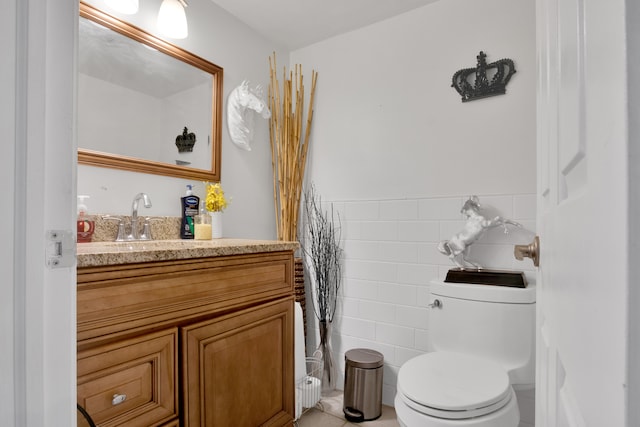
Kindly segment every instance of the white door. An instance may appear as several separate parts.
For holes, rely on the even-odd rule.
[[[68,267],[52,268],[47,266],[47,246],[53,245],[47,237],[47,230],[66,230],[73,234],[75,210],[75,147],[74,138],[75,70],[74,57],[78,7],[77,1],[47,2],[35,0],[5,0],[0,8],[0,31],[4,54],[0,63],[0,128],[2,136],[0,159],[1,204],[0,245],[0,334],[2,346],[0,357],[0,424],[4,426],[27,427],[76,426],[75,261],[72,251]],[[55,258],[55,249],[50,254]]]
[[[541,256],[538,276],[536,425],[544,427],[567,426],[626,426],[627,313],[628,267],[627,239],[628,229],[628,179],[627,158],[628,148],[626,94],[625,0],[537,0],[538,116],[538,228],[541,245]]]

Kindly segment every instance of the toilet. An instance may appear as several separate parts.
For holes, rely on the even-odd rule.
[[[395,408],[399,424],[404,427],[517,427],[520,419],[515,391],[534,388],[535,375],[535,284],[524,288],[432,281],[430,287],[431,291],[428,329],[430,334],[430,352],[413,358],[401,366],[398,375]]]

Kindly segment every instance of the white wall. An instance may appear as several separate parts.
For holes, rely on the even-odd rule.
[[[170,40],[175,44],[224,68],[224,113],[226,113],[226,100],[230,92],[246,78],[253,84],[260,84],[267,88],[269,76],[268,58],[275,51],[283,66],[289,52],[269,42],[209,0],[191,0],[186,10],[189,28],[189,38],[182,40]],[[226,237],[276,238],[272,190],[272,177],[268,127],[268,121],[259,118],[255,119],[255,135],[251,153],[240,149],[230,141],[226,125],[226,117],[223,113],[222,152],[222,184],[226,194],[233,199],[224,216],[224,233]],[[154,206],[144,210],[143,215],[157,215],[180,216],[180,197],[184,196],[185,184],[194,184],[201,194],[203,187],[201,182],[160,176],[119,171],[80,165],[78,169],[78,193],[91,195],[88,205],[91,213],[130,214],[132,198],[139,192],[147,192]],[[156,35],[155,18],[161,2],[140,2],[140,12],[132,16],[113,14]],[[107,11],[103,0],[91,0],[90,4]]]
[[[437,241],[451,237],[464,223],[459,211],[466,196],[476,193],[489,210],[522,222],[527,229],[504,236],[496,229],[472,247],[472,255],[487,267],[525,269],[533,279],[531,262],[519,263],[513,260],[513,244],[529,243],[535,231],[535,3],[530,0],[448,0],[434,3],[398,17],[292,52],[290,64],[302,64],[309,75],[312,68],[319,72],[307,179],[313,181],[324,201],[333,203],[341,213],[345,254],[345,268],[340,311],[334,330],[334,351],[342,374],[345,350],[361,346],[377,349],[386,356],[383,402],[392,405],[397,372],[403,361],[425,351],[428,338],[427,307],[429,280],[443,277],[449,267],[448,259],[436,251]],[[504,95],[463,104],[450,84],[454,71],[474,66],[479,50],[487,52],[489,62],[505,57],[513,59],[517,70]],[[533,394],[522,396],[523,425],[533,424]],[[316,345],[311,334],[310,349]]]
[[[310,173],[320,192],[327,197],[342,199],[392,198],[431,195],[439,196],[482,193],[511,194],[535,191],[535,113],[534,0],[448,0],[437,2],[393,19],[293,52],[290,63],[303,63],[305,70],[314,69],[319,72],[310,157]],[[458,94],[450,87],[452,74],[461,68],[474,67],[480,49],[486,52],[490,61],[506,57],[514,60],[517,71],[507,88],[507,95],[462,104]]]

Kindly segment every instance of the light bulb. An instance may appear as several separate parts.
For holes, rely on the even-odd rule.
[[[118,12],[125,14],[133,14],[137,13],[139,5],[138,0],[105,0],[105,3],[112,9]]]
[[[176,39],[185,39],[188,35],[188,29],[185,11],[183,5],[177,0],[163,0],[158,14],[157,25],[159,32],[168,37]]]

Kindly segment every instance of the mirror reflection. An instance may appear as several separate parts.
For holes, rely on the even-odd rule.
[[[78,94],[78,134],[80,163],[168,175],[219,181],[220,106],[222,69],[85,4],[81,4],[81,17],[79,23]]]

